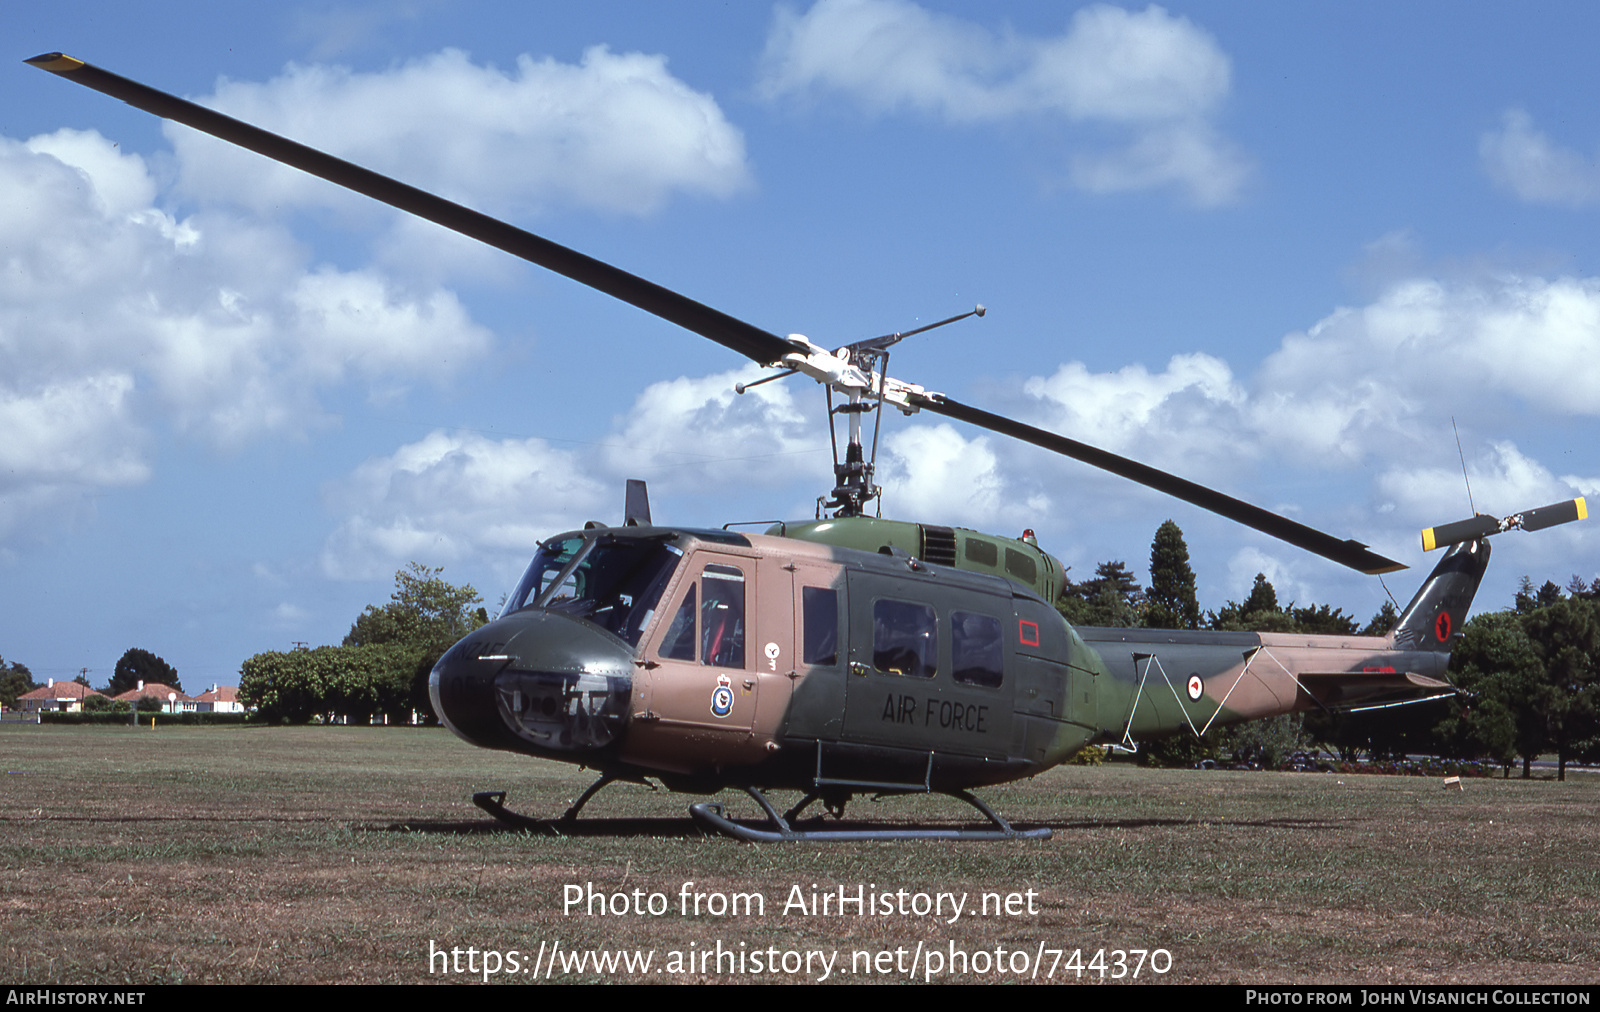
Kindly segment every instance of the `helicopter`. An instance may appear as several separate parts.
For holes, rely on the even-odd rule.
[[[597,523],[544,540],[496,618],[450,647],[428,675],[430,701],[445,726],[469,743],[592,768],[600,774],[556,822],[569,826],[600,789],[623,780],[701,796],[742,789],[766,815],[760,824],[736,821],[715,801],[692,804],[690,814],[708,828],[748,841],[1038,838],[1049,828],[1016,828],[971,791],[1038,774],[1097,744],[1133,748],[1142,741],[1310,709],[1339,709],[1453,695],[1445,668],[1490,557],[1489,536],[1511,529],[1537,530],[1587,517],[1581,497],[1502,518],[1479,516],[1423,532],[1424,550],[1447,550],[1385,637],[1074,627],[1055,609],[1067,570],[1027,532],[1021,539],[874,516],[877,435],[886,411],[930,412],[1024,441],[1151,487],[1365,574],[1406,568],[1372,551],[1166,472],[888,376],[889,348],[908,336],[985,313],[983,306],[927,326],[830,349],[799,335],[779,336],[604,262],[432,194],[60,53],[28,59],[34,66],[353,190],[554,271],[705,337],[775,372],[756,384],[801,374],[826,387],[836,484],[809,521],[759,523],[763,531],[656,525],[643,482],[629,481],[620,525]],[[837,818],[855,796],[946,795],[972,805],[988,822],[982,827],[823,828],[799,816],[816,801]],[[547,826],[507,809],[503,790],[475,795],[478,806],[509,825]],[[781,814],[766,793],[799,791],[801,800]]]

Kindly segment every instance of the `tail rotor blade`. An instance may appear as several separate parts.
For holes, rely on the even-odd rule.
[[[1587,512],[1585,499],[1580,497],[1575,499],[1529,510],[1521,514],[1523,529],[1530,531],[1540,530],[1586,518]]]
[[[1422,542],[1424,551],[1431,551],[1437,548],[1486,537],[1499,532],[1501,528],[1500,520],[1486,515],[1479,515],[1469,519],[1426,529],[1422,533]]]

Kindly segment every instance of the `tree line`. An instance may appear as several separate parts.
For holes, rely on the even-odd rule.
[[[414,713],[425,722],[437,722],[428,695],[427,678],[435,662],[457,641],[489,620],[478,593],[471,585],[455,586],[441,579],[442,570],[413,563],[398,572],[390,601],[381,607],[369,605],[356,619],[341,645],[258,653],[242,663],[239,687],[239,699],[268,722],[305,723],[314,720],[364,723],[381,714],[392,723],[410,723]]]
[[[1151,546],[1149,588],[1143,588],[1122,560],[1099,563],[1093,577],[1078,583],[1067,579],[1055,606],[1073,625],[1241,631],[1295,632],[1337,635],[1384,635],[1397,623],[1399,614],[1389,601],[1364,625],[1341,609],[1323,605],[1280,604],[1276,590],[1264,574],[1257,574],[1251,592],[1243,602],[1229,601],[1217,610],[1202,612],[1197,599],[1195,576],[1182,530],[1169,519],[1158,528]]]

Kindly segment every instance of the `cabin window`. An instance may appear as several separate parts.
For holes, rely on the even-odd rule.
[[[934,610],[929,605],[889,600],[879,600],[874,603],[874,667],[883,672],[921,678],[933,678],[937,670],[937,628]]]
[[[700,582],[688,585],[658,650],[660,659],[693,662],[697,657],[703,666],[745,668],[746,604],[744,572],[731,565],[707,564],[702,572]]]
[[[689,661],[695,661],[696,584],[690,583],[683,600],[663,639],[659,654],[663,659]]]
[[[742,570],[732,566],[711,564],[706,566],[703,582],[704,600],[701,610],[702,663],[711,666],[737,668],[745,668],[745,579]]]
[[[838,626],[837,591],[828,588],[802,587],[803,628],[802,661],[806,664],[833,666],[838,664]]]
[[[997,687],[1002,683],[1004,650],[1001,623],[993,617],[958,611],[952,614],[952,655],[953,677],[958,683],[988,687]]]
[[[506,615],[525,608],[538,607],[570,615],[637,645],[653,616],[658,601],[683,553],[653,538],[620,538],[603,535],[590,540],[576,537],[550,541],[542,545],[501,614]]]
[[[550,590],[553,582],[586,544],[580,536],[547,542],[540,547],[514,593],[510,595],[500,613],[502,617],[530,604]],[[576,577],[569,575],[561,592],[549,596],[558,601],[569,600],[577,596]]]

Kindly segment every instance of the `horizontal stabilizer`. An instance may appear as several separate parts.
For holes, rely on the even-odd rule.
[[[1451,685],[1443,680],[1411,672],[1345,672],[1301,673],[1298,677],[1303,687],[1324,708],[1335,709],[1379,701],[1395,701],[1453,690]]]

